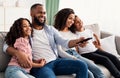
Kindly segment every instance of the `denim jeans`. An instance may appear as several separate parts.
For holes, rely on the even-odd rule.
[[[76,74],[76,78],[88,78],[87,66],[86,63],[83,62],[79,60],[75,60],[62,58],[59,58],[55,60],[48,63],[43,67],[39,68],[32,68],[31,73],[31,74],[37,78],[56,78],[56,75],[65,75]]]
[[[36,78],[34,77],[28,73],[22,68],[17,66],[8,66],[5,72],[5,78]]]
[[[83,61],[88,65],[88,70],[89,68],[88,72],[89,76],[88,74],[89,77],[87,78],[93,78],[91,72],[92,72],[95,78],[105,78],[105,76],[99,68],[95,63],[91,62],[92,61],[88,59],[83,57],[74,50],[70,49],[70,50],[65,51],[68,53],[69,53],[69,54],[74,56]]]

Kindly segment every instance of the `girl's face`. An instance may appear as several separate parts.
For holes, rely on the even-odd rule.
[[[70,14],[67,19],[66,22],[66,27],[69,27],[67,28],[72,27],[70,26],[74,23],[75,15],[76,14]]]
[[[78,17],[76,17],[74,21],[74,24],[77,30],[80,30],[83,26],[83,21],[80,21],[82,20]]]
[[[27,36],[31,35],[32,28],[30,26],[29,22],[27,20],[23,20],[22,26],[23,26],[24,37],[29,37]]]

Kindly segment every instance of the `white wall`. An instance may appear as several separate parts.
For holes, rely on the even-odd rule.
[[[0,32],[3,31],[9,31],[9,29],[12,25],[15,20],[22,17],[27,18],[30,20],[31,20],[30,13],[30,9],[31,5],[33,5],[35,3],[43,3],[41,4],[45,5],[45,0],[0,0],[0,21],[1,19],[0,24]]]
[[[120,4],[119,6],[120,0],[60,0],[60,4],[59,9],[61,9],[67,7],[74,9],[75,13],[82,19],[85,25],[87,24],[98,23],[101,29],[102,30],[113,33],[119,35],[120,31],[119,32],[120,26],[120,8],[119,10]]]
[[[19,1],[20,4],[25,5],[22,7],[28,7],[28,8],[35,3],[40,3],[45,5],[45,0],[0,0],[0,6],[3,7],[15,7],[16,6],[16,2]]]

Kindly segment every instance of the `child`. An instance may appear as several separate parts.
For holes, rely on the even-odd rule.
[[[113,55],[107,52],[106,52],[101,48],[99,39],[98,38],[96,34],[90,30],[89,29],[85,29],[83,26],[83,23],[77,15],[75,18],[75,20],[73,26],[74,30],[72,31],[77,34],[78,37],[82,37],[87,38],[92,37],[92,39],[90,40],[88,40],[88,42],[86,46],[84,47],[82,47],[78,46],[78,53],[82,55],[82,56],[94,61],[96,64],[100,64],[105,66],[111,73],[115,78],[120,78],[120,61]]]
[[[34,77],[33,76],[29,74],[31,68],[34,67],[40,67],[44,66],[45,62],[45,60],[43,59],[39,60],[39,62],[38,63],[34,63],[32,60],[32,49],[30,43],[30,39],[31,41],[30,37],[33,35],[31,34],[32,32],[31,24],[29,20],[25,18],[20,18],[16,20],[10,29],[10,30],[7,34],[5,38],[5,40],[8,45],[13,47],[17,49],[18,50],[20,51],[18,52],[25,52],[23,53],[27,54],[28,57],[30,61],[32,66],[30,68],[26,68],[20,67],[23,65],[19,65],[18,61],[16,56],[13,56],[11,59],[5,72],[5,78],[36,78]]]

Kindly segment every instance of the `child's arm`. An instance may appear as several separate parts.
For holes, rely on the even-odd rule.
[[[100,40],[99,39],[97,35],[95,34],[92,35],[95,37],[96,41],[95,41],[92,43],[96,46],[95,47],[101,50],[103,50],[101,46]]]
[[[99,46],[100,45],[101,47],[100,41],[97,35],[95,34],[92,35],[95,37],[95,38]]]

